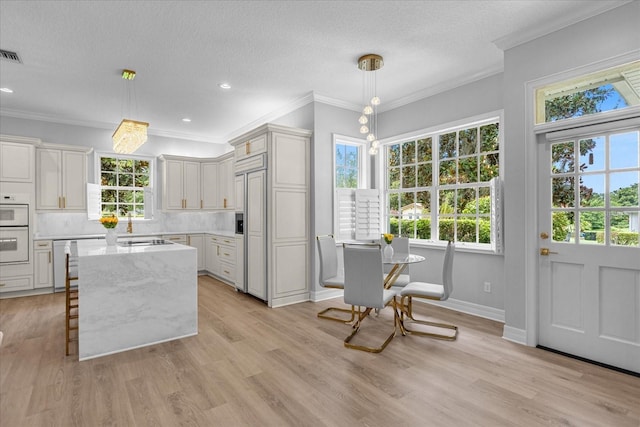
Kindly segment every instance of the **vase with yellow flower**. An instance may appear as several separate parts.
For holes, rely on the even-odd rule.
[[[383,254],[385,258],[390,259],[393,257],[394,251],[393,247],[391,246],[393,239],[393,234],[387,233],[383,233],[382,236],[386,244],[383,250]]]
[[[117,241],[117,234],[115,229],[118,223],[118,218],[114,214],[110,214],[112,215],[100,217],[100,222],[107,230],[105,237],[106,242],[108,246],[114,246]]]

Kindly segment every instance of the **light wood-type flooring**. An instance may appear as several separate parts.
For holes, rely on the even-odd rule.
[[[342,303],[340,299],[273,309],[210,278],[199,277],[199,332],[197,336],[82,362],[77,361],[77,346],[72,356],[64,356],[64,294],[58,294],[0,300],[0,329],[5,333],[0,352],[0,427],[47,426],[490,426],[640,426],[640,378],[620,373],[545,351],[514,344],[501,338],[502,324],[419,303],[415,310],[432,318],[455,323],[460,327],[459,340],[450,343],[418,336],[397,336],[383,353],[377,355],[344,348],[342,340],[348,335],[350,326],[316,318],[319,309]],[[365,320],[359,340],[366,341],[392,327],[391,309]]]

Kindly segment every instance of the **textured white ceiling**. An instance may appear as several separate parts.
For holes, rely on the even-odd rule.
[[[148,133],[221,143],[300,101],[312,92],[318,97],[354,109],[362,102],[361,73],[356,66],[357,57],[370,52],[384,56],[385,65],[378,73],[378,84],[383,110],[502,70],[503,48],[526,41],[625,3],[626,1],[277,1],[4,1],[0,1],[0,48],[20,53],[22,65],[0,60],[0,86],[14,89],[14,94],[1,93],[0,113],[6,116],[35,118],[114,129],[128,111],[120,75],[122,68],[136,69],[137,116],[129,118],[151,122]],[[232,89],[225,92],[218,87],[219,82],[230,82]],[[193,119],[191,123],[182,123],[183,116]]]

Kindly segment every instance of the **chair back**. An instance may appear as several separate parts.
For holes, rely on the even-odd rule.
[[[391,245],[394,250],[394,254],[404,254],[409,255],[410,251],[409,244],[409,238],[405,237],[394,237],[392,241]],[[388,274],[393,267],[394,266],[390,264],[384,264],[384,272]],[[382,247],[386,246],[383,236],[380,240]],[[409,266],[405,267],[404,274],[409,274]]]
[[[344,244],[345,281],[344,288],[344,300],[346,304],[375,308],[385,308],[384,297],[382,253],[380,244],[362,245],[363,244],[355,245]]]
[[[446,300],[453,291],[453,261],[455,250],[455,244],[449,241],[445,252],[444,260],[443,264],[442,283],[444,290],[444,294],[442,300]]]
[[[334,235],[319,235],[317,238],[317,243],[320,261],[320,272],[319,279],[321,284],[326,282],[327,279],[337,276],[338,270],[338,258]]]

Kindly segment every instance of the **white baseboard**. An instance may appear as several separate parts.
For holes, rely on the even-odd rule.
[[[323,288],[318,291],[312,291],[310,295],[310,301],[314,302],[318,302],[334,298],[343,296],[343,290],[337,289],[331,289]]]
[[[445,301],[430,301],[416,298],[414,300],[414,304],[418,302],[436,305],[445,308],[488,319],[504,323],[505,315],[503,310],[455,299],[450,298]]]
[[[513,342],[518,344],[527,345],[527,337],[526,330],[512,327],[505,325],[503,329],[503,339]]]

